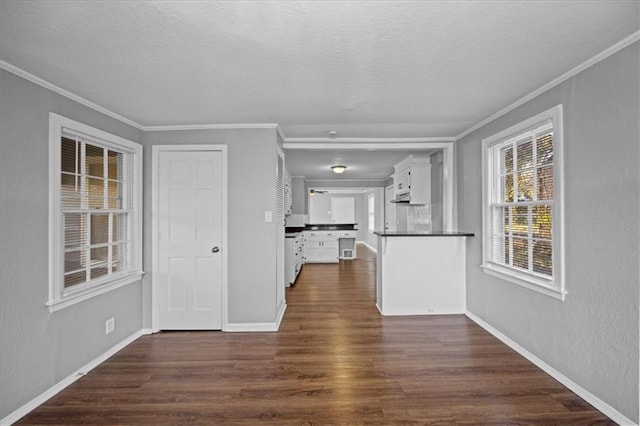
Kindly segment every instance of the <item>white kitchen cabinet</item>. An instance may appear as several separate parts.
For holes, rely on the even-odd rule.
[[[285,239],[285,282],[287,287],[289,287],[295,283],[296,279],[300,272],[304,263],[304,241],[301,233],[299,233],[294,237],[289,237]]]
[[[332,232],[318,231],[310,232],[304,231],[304,263],[337,263],[339,260],[339,251],[338,236],[336,232]]]
[[[394,182],[394,193],[396,200],[402,199],[410,204],[418,205],[431,204],[431,184],[430,161],[429,157],[423,157],[411,155],[395,165],[395,172],[393,176]]]
[[[395,192],[396,197],[398,197],[409,193],[411,185],[410,183],[411,167],[407,167],[394,176]]]

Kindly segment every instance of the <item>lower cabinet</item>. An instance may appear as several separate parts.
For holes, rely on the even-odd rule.
[[[339,260],[339,253],[338,236],[330,232],[314,232],[306,233],[305,231],[304,242],[304,261],[307,263],[337,263]]]
[[[295,237],[285,239],[285,283],[287,287],[289,287],[294,284],[296,279],[302,268],[304,261],[303,238],[301,234],[299,234]]]

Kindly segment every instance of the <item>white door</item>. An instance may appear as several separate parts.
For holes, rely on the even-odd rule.
[[[390,231],[395,231],[397,226],[396,205],[390,201],[394,199],[394,186],[390,186],[385,189],[385,230]]]
[[[353,197],[331,197],[331,223],[355,223],[355,203]]]
[[[221,251],[227,248],[222,246],[222,155],[221,151],[159,151],[157,179],[158,183],[158,211],[152,213],[158,216],[158,275],[157,279],[158,301],[158,319],[159,329],[222,329],[222,260]]]

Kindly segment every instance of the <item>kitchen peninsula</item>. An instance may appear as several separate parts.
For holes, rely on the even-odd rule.
[[[465,274],[466,252],[466,238],[475,235],[471,233],[443,231],[385,231],[374,232],[377,236],[377,271],[376,306],[383,315],[461,314],[465,312],[466,306]]]

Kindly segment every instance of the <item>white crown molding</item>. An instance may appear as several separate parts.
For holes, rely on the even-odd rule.
[[[0,60],[0,68],[56,93],[81,104],[105,115],[129,125],[140,130],[143,130],[143,126],[133,121],[110,110],[94,103],[80,96],[66,90],[34,75],[3,60]]]
[[[372,150],[385,151],[422,150],[446,148],[455,142],[452,140],[447,142],[437,141],[439,142],[392,142],[368,143],[364,142],[360,143],[321,143],[317,142],[305,143],[293,142],[295,143],[286,142],[282,145],[284,149],[315,150],[322,150],[326,149],[337,150]]]
[[[336,181],[343,182],[363,182],[361,181],[370,182],[377,182],[384,181],[389,178],[335,178],[331,179],[327,178],[316,179],[310,178],[306,179],[307,185],[311,185],[316,182],[338,182]],[[340,187],[335,187],[338,188]]]
[[[504,115],[545,92],[603,60],[635,42],[640,41],[640,30],[634,33],[599,53],[570,70],[521,98],[513,103],[487,118],[483,120],[459,134],[455,136],[455,140],[459,140],[478,129]]]
[[[284,133],[279,124],[276,124],[276,130],[278,134],[282,140],[283,144],[286,140],[286,137]]]
[[[446,137],[408,137],[407,138],[401,137],[388,138],[382,137],[379,138],[375,137],[371,138],[361,137],[344,137],[340,138],[318,137],[293,137],[284,139],[286,144],[309,144],[313,143],[332,144],[356,143],[361,144],[365,143],[373,144],[396,143],[428,143],[451,142],[455,141],[455,137]]]
[[[640,40],[640,30],[632,34],[553,80],[547,83],[520,99],[455,136],[412,138],[331,138],[327,137],[317,138],[287,138],[278,123],[249,123],[149,126],[143,126],[131,120],[44,80],[5,61],[0,60],[0,68],[23,78],[133,127],[143,131],[166,131],[220,129],[257,129],[274,128],[283,140],[285,149],[395,149],[404,150],[417,149],[440,148],[439,144],[455,142],[543,93],[637,41]],[[432,144],[428,146],[412,146],[412,144]],[[395,144],[395,147],[388,147],[384,144]]]
[[[276,123],[226,123],[224,124],[203,124],[181,125],[170,125],[148,126],[142,126],[143,131],[153,132],[172,131],[206,130],[222,130],[245,129],[278,129],[279,125]]]

